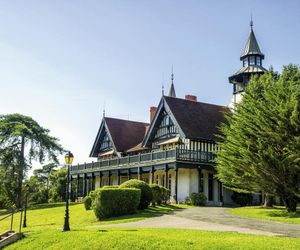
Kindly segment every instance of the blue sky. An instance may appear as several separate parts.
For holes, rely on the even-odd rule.
[[[182,1],[153,1],[129,0],[85,1],[81,0],[15,1],[0,1],[0,113],[4,114],[16,112],[31,116],[45,127],[50,129],[52,135],[59,137],[63,146],[75,154],[75,162],[91,161],[88,156],[102,118],[102,111],[105,102],[107,116],[142,121],[149,121],[149,106],[157,105],[161,96],[161,86],[164,78],[165,90],[169,90],[171,65],[174,64],[175,84],[176,92],[179,97],[189,94],[197,95],[200,101],[225,105],[229,103],[232,89],[227,78],[242,66],[239,57],[243,49],[250,29],[249,24],[252,12],[254,23],[254,30],[262,51],[265,55],[264,67],[272,66],[279,72],[284,64],[292,63],[299,64],[300,48],[300,2],[291,0],[217,1]]]

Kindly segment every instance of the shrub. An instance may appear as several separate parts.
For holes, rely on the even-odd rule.
[[[192,193],[190,198],[191,200],[191,204],[195,206],[205,206],[207,201],[207,197],[202,193]]]
[[[252,194],[246,193],[242,193],[234,192],[231,197],[232,199],[235,203],[241,205],[239,206],[243,206],[250,205],[252,201],[252,198],[253,200]]]
[[[170,190],[162,186],[160,186],[161,192],[162,197],[161,197],[164,204],[167,204],[170,198]]]
[[[141,190],[134,188],[100,188],[95,193],[95,199],[93,204],[93,208],[96,216],[99,220],[105,218],[106,218],[128,214],[135,212],[140,204]]]
[[[91,210],[92,204],[92,197],[90,196],[86,196],[85,198],[84,196],[83,202],[86,210]]]
[[[141,190],[141,197],[139,207],[139,209],[146,209],[152,200],[152,191],[149,185],[145,182],[140,180],[133,179],[125,182],[120,185],[120,188],[136,188]]]
[[[156,204],[159,205],[162,203],[162,198],[161,189],[159,185],[157,184],[151,184],[149,185],[152,191],[152,205],[155,206]]]
[[[185,203],[187,205],[192,205],[192,201],[190,197],[186,197],[185,200],[184,204]]]

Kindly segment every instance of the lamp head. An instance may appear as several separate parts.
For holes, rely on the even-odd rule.
[[[65,156],[65,162],[67,165],[71,165],[73,161],[74,156],[73,155],[69,150]]]

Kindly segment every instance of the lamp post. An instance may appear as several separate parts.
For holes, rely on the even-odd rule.
[[[26,217],[27,213],[27,208],[28,198],[29,186],[28,182],[25,186],[25,195],[24,210],[24,217],[23,224],[23,228],[26,228],[27,226],[27,215]]]
[[[68,152],[65,156],[65,162],[67,166],[67,175],[66,192],[66,205],[64,221],[63,231],[70,231],[69,220],[69,181],[70,169],[70,165],[72,164],[74,156],[73,155],[69,150]]]

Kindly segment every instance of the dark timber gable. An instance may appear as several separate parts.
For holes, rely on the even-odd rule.
[[[93,146],[90,155],[90,157],[99,157],[97,156],[101,153],[109,152],[107,151],[114,150],[116,153],[116,148],[114,145],[113,141],[106,123],[106,119],[105,116],[102,120],[101,124],[99,129]]]
[[[153,120],[145,137],[143,142],[143,146],[146,147],[152,147],[152,144],[166,139],[171,138],[178,136],[182,138],[186,137],[185,136],[177,122],[165,99],[165,95],[161,100]]]

